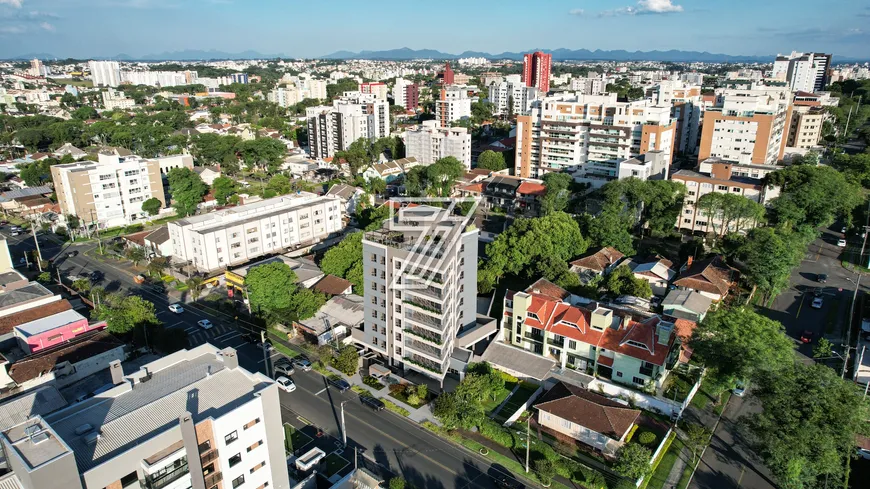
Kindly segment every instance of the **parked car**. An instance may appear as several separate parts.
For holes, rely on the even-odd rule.
[[[76,250],[74,250],[67,253],[66,256],[70,258],[77,256],[80,253]]]
[[[276,379],[276,383],[278,384],[280,388],[286,392],[292,392],[296,390],[296,386],[294,382],[290,379],[283,376],[281,376]]]
[[[99,270],[95,270],[91,272],[90,276],[90,280],[93,282],[97,282],[101,281],[104,277],[104,273]]]
[[[811,343],[814,335],[813,331],[805,330],[801,335],[800,339],[802,343],[807,344]]]
[[[14,230],[11,232],[11,236],[18,236],[20,235],[20,231],[16,230]]]
[[[837,242],[837,246],[840,247],[845,247],[847,246],[847,242],[846,239],[839,239]]]
[[[815,297],[812,302],[811,307],[817,309],[821,309],[823,306],[823,298],[821,297]]]
[[[381,411],[385,408],[385,404],[380,400],[376,398],[368,396],[361,396],[360,399],[361,403],[372,409],[376,411]]]
[[[746,381],[742,380],[738,380],[734,389],[733,390],[733,394],[739,397],[744,397],[747,387],[747,385]]]
[[[213,324],[207,319],[202,319],[197,322],[198,326],[205,330],[209,330],[209,329],[213,328]]]
[[[817,282],[820,283],[826,283],[828,278],[828,275],[823,273],[817,275]]]
[[[343,379],[337,377],[329,378],[328,382],[341,392],[344,392],[350,389],[350,384]]]
[[[292,365],[297,368],[305,372],[309,372],[312,368],[312,363],[306,358],[302,357],[297,357],[292,360]]]
[[[290,376],[294,374],[295,370],[290,360],[282,358],[275,362],[273,366],[275,375],[280,374],[286,376]]]
[[[172,312],[176,314],[180,314],[184,312],[184,308],[179,304],[175,303],[168,306],[168,309]]]

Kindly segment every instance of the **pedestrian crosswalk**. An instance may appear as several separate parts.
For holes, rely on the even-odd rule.
[[[213,344],[225,344],[228,339],[231,340],[241,335],[234,325],[226,323],[213,323],[214,325],[211,329],[205,330],[196,325],[188,325],[184,331],[188,334],[188,343],[190,347],[198,346],[206,342],[210,342]]]

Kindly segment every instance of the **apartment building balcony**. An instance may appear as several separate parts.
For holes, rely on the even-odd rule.
[[[447,293],[442,291],[441,287],[436,287],[430,286],[422,287],[416,288],[418,287],[408,288],[407,286],[403,290],[407,293],[424,296],[437,301],[442,302]]]
[[[444,315],[449,306],[440,304],[433,301],[417,297],[410,297],[406,295],[406,299],[402,300],[406,304],[418,308],[426,312],[440,317]]]
[[[542,343],[544,340],[544,335],[542,331],[540,334],[532,332],[527,332],[522,336],[526,339]],[[534,329],[531,331],[539,331]]]
[[[222,473],[218,471],[217,472],[213,472],[205,476],[205,485],[207,488],[211,488],[215,486],[222,481]]]
[[[432,361],[440,363],[445,355],[442,349],[424,343],[415,339],[405,338],[404,344],[407,349],[412,350],[419,354],[427,357]]]
[[[145,479],[141,484],[142,489],[161,489],[186,476],[189,474],[189,468],[186,460],[185,463],[169,472],[163,473],[154,479],[152,475],[146,475]]]
[[[442,335],[434,333],[430,331],[409,325],[402,330],[406,333],[420,340],[428,342],[439,347],[443,345]]]
[[[438,332],[439,334],[444,332],[447,323],[438,318],[421,313],[411,309],[406,309],[405,315],[405,319],[412,322],[425,327],[430,328]]]
[[[550,338],[547,341],[548,346],[551,346],[559,348],[564,348],[565,343],[565,339],[563,338],[558,339]]]
[[[443,376],[444,372],[446,369],[446,361],[444,364],[440,364],[420,355],[411,354],[403,357],[403,361],[413,368],[425,372],[433,373],[439,376]]]
[[[204,466],[213,461],[217,459],[219,455],[217,449],[213,448],[205,451],[200,454],[201,461]]]

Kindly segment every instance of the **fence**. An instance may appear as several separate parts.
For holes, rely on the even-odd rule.
[[[622,387],[608,382],[604,382],[594,379],[587,386],[588,390],[601,392],[612,397],[616,397],[624,399],[631,403],[636,407],[655,412],[669,416],[674,416],[680,414],[684,408],[683,404],[666,399],[643,393],[627,388]]]
[[[668,430],[656,450],[652,455],[650,459],[650,464],[653,468],[653,472],[655,469],[656,463],[664,450],[669,446],[668,441],[672,435],[676,436],[675,432],[673,427]],[[642,477],[636,481],[635,486],[640,487],[645,478]],[[652,473],[651,473],[645,477],[652,477]]]
[[[538,387],[538,388],[525,403],[518,408],[502,425],[507,427],[512,425],[533,403],[544,391],[544,386],[542,385]]]

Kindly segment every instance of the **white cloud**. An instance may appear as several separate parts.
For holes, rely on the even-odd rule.
[[[599,13],[600,16],[639,15],[664,14],[683,12],[684,10],[682,6],[673,4],[671,0],[638,0],[637,5],[624,7],[612,10],[604,11]]]
[[[23,3],[23,0],[0,0],[0,5],[9,5],[15,8],[21,8]]]
[[[25,32],[27,30],[23,26],[13,25],[0,25],[0,34],[20,34]]]
[[[38,25],[44,30],[52,32],[55,31],[55,26],[47,22],[42,22]]]
[[[585,10],[583,9],[573,9],[569,11],[569,15],[582,16],[585,14]]]

